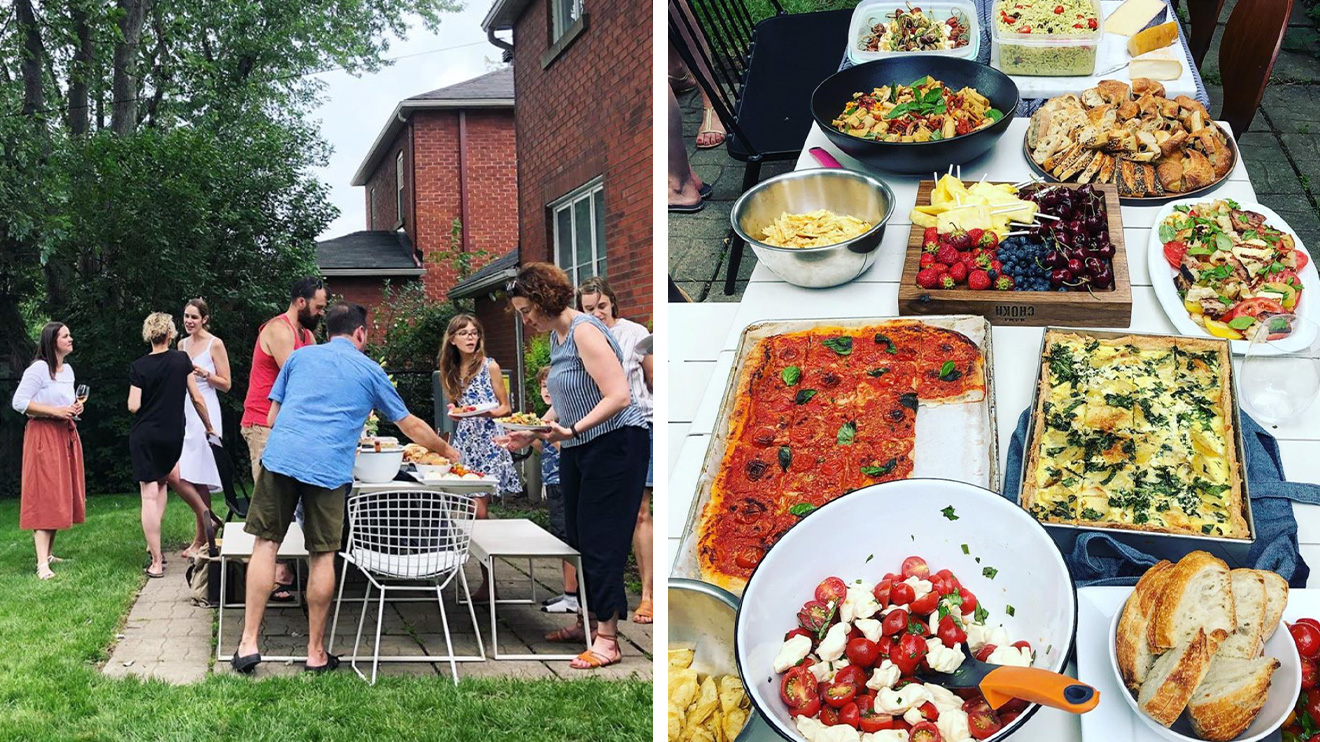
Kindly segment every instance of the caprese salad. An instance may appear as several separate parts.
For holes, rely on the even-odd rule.
[[[1035,656],[1029,642],[1010,642],[1003,625],[987,625],[988,612],[947,568],[932,574],[924,558],[910,555],[897,573],[890,573],[874,585],[860,578],[849,583],[834,575],[822,581],[797,615],[797,627],[789,631],[772,665],[780,677],[780,696],[792,715],[798,732],[809,742],[959,742],[989,738],[1024,710],[1028,703],[1016,699],[995,711],[977,690],[951,689],[915,678],[918,671],[952,673],[964,662],[963,642],[978,660],[1000,665],[1031,666]]]

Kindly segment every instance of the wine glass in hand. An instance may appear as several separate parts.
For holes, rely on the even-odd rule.
[[[89,395],[89,386],[85,385],[78,385],[75,392],[76,400],[79,405],[84,405]],[[79,415],[75,415],[72,419],[79,422],[81,418]]]

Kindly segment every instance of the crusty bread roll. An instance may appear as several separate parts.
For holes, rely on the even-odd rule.
[[[1168,727],[1180,716],[1194,692],[1208,671],[1213,653],[1210,640],[1202,628],[1196,628],[1189,641],[1165,653],[1156,660],[1140,690],[1137,700],[1141,709],[1160,724]]]
[[[1200,738],[1214,742],[1226,742],[1239,736],[1247,729],[1260,711],[1266,700],[1272,675],[1280,666],[1280,661],[1269,656],[1247,659],[1217,654],[1211,661],[1207,673],[1195,690],[1187,706],[1193,729]]]
[[[1117,629],[1116,652],[1120,671],[1128,688],[1134,691],[1139,689],[1155,660],[1147,641],[1148,623],[1173,563],[1163,560],[1154,565],[1141,577],[1123,610]]]
[[[1263,640],[1267,640],[1272,636],[1279,625],[1288,600],[1289,587],[1287,581],[1276,573],[1263,570],[1258,572],[1264,581],[1266,590],[1266,613],[1262,635]]]
[[[1204,629],[1207,637],[1216,645],[1236,629],[1232,590],[1229,569],[1223,561],[1204,551],[1193,551],[1175,564],[1156,606],[1149,628],[1148,639],[1152,648],[1157,651],[1170,649],[1188,642],[1199,629]],[[1223,633],[1218,639],[1213,638],[1216,632]]]

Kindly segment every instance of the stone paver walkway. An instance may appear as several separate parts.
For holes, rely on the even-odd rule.
[[[170,563],[166,578],[148,581],[131,612],[121,637],[103,671],[110,676],[134,675],[183,684],[203,679],[208,672],[233,673],[227,662],[215,662],[215,609],[192,607],[180,564]],[[625,660],[618,665],[588,673],[572,670],[566,661],[495,661],[458,663],[459,677],[573,678],[588,675],[607,678],[652,679],[653,627],[629,622],[619,624]],[[446,654],[438,605],[434,602],[387,602],[381,641],[381,654]],[[543,635],[571,622],[569,616],[544,614],[531,605],[501,605],[497,610],[501,652],[524,654],[563,654],[582,650],[578,645],[551,644]],[[266,611],[260,645],[268,655],[300,655],[306,652],[306,612],[299,606],[271,605]],[[468,609],[455,603],[452,586],[444,592],[450,631],[457,654],[473,654],[478,647]],[[499,562],[497,566],[497,588],[502,598],[530,598],[525,563]],[[362,603],[345,601],[331,651],[346,657],[352,650]],[[420,675],[449,677],[449,663],[381,663],[381,676]],[[534,565],[538,600],[559,592],[559,563],[539,559]],[[242,630],[243,610],[226,609],[223,646],[226,656],[234,651]],[[369,674],[376,609],[373,601],[363,632],[360,666]],[[266,662],[259,667],[256,678],[300,673],[301,663]],[[486,606],[477,605],[476,619],[489,656],[489,614]],[[351,572],[344,598],[361,597],[366,581]],[[468,582],[474,589],[481,579],[475,563],[467,568]],[[639,597],[631,595],[629,604],[635,607]],[[345,663],[339,672],[353,672]]]
[[[1294,0],[1290,23],[1259,112],[1247,133],[1238,133],[1238,142],[1259,200],[1283,216],[1294,229],[1313,256],[1320,256],[1320,106],[1320,32],[1305,0]],[[733,296],[722,293],[727,267],[725,236],[729,230],[729,212],[741,189],[743,164],[727,156],[724,146],[708,150],[695,149],[695,136],[702,117],[701,97],[694,91],[679,98],[684,114],[684,134],[692,166],[701,178],[714,186],[714,194],[702,211],[694,215],[676,214],[669,215],[668,272],[694,301],[739,301],[757,260],[751,250],[745,250]],[[1227,0],[1214,42],[1202,66],[1213,113],[1219,110],[1223,97],[1218,64],[1219,38],[1237,0]],[[791,170],[793,162],[766,164],[762,169],[762,179]],[[821,8],[851,5],[821,2]]]

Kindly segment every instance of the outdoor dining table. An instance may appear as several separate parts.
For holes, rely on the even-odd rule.
[[[670,304],[670,374],[672,394],[668,415],[670,430],[670,518],[667,531],[671,564],[677,553],[725,388],[735,361],[734,354],[741,332],[750,324],[766,320],[855,317],[898,317],[897,297],[911,223],[908,214],[915,200],[919,180],[933,177],[873,172],[895,191],[895,207],[874,265],[855,281],[830,289],[806,289],[787,284],[758,263],[739,304]],[[1028,407],[1036,377],[1043,327],[993,326],[995,396],[1001,472],[1020,412]],[[1178,334],[1157,301],[1147,266],[1147,243],[1160,204],[1121,207],[1132,292],[1132,314],[1129,328],[1105,328],[1153,333]],[[1277,438],[1288,480],[1320,483],[1320,404],[1313,404],[1302,416],[1267,430]],[[1033,174],[1021,147],[1028,121],[1014,120],[993,150],[960,168],[963,181],[1024,181]],[[1080,717],[1045,707],[1027,722],[1021,736],[1026,739],[1068,742],[1081,739]],[[1294,504],[1303,558],[1313,565],[1320,564],[1320,506]],[[1257,198],[1241,157],[1226,180],[1205,197],[1252,202]],[[820,167],[808,150],[821,146],[849,169],[870,171],[834,147],[818,128],[812,126],[796,169]]]

